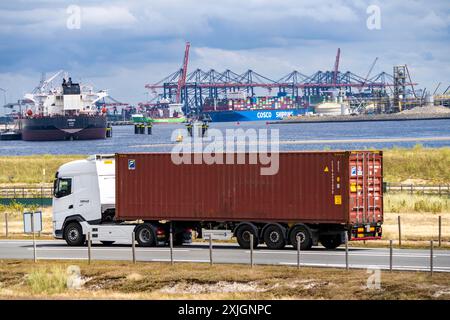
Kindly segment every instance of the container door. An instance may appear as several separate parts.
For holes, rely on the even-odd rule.
[[[350,155],[349,167],[350,179],[350,215],[352,224],[360,226],[373,226],[382,223],[383,219],[382,176],[382,157],[381,152],[355,152]],[[374,231],[369,229],[365,232]]]

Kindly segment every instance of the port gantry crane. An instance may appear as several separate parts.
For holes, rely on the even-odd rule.
[[[149,89],[157,98],[177,103],[182,103],[186,113],[192,112],[197,113],[201,112],[206,99],[218,99],[231,92],[245,91],[247,95],[254,96],[256,90],[266,89],[270,94],[273,89],[291,94],[295,98],[300,97],[307,101],[311,96],[319,97],[331,90],[341,90],[345,96],[350,97],[357,95],[364,89],[373,96],[381,94],[387,95],[386,89],[394,86],[393,76],[383,72],[377,74],[370,78],[369,77],[377,59],[372,65],[366,77],[359,76],[349,71],[343,72],[339,70],[341,51],[338,47],[333,71],[318,71],[310,76],[294,71],[282,77],[277,82],[252,70],[248,70],[241,74],[228,69],[222,72],[211,69],[207,71],[197,69],[190,73],[186,72],[188,68],[190,43],[187,41],[182,68],[154,84],[146,84],[145,88]],[[413,88],[415,84],[409,78],[409,83],[404,83]],[[159,103],[142,103],[143,106],[157,105]],[[359,92],[351,92],[355,88]]]

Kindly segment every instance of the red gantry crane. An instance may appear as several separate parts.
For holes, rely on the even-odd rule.
[[[185,53],[184,55],[183,64],[181,76],[178,81],[177,91],[176,98],[176,102],[177,104],[181,102],[181,91],[184,87],[186,83],[187,71],[189,56],[190,42],[186,42]]]
[[[336,85],[337,83],[337,78],[339,67],[340,53],[340,49],[339,47],[337,53],[334,67],[333,84]]]

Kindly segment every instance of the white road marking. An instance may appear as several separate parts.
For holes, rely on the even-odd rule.
[[[86,252],[88,251],[87,247],[83,248],[53,248],[37,247],[37,250],[42,251],[81,251]],[[91,247],[91,252],[98,251],[104,251],[131,252],[131,246],[128,248],[101,248]],[[152,249],[140,248],[136,248],[136,252],[169,252],[169,250],[167,249]],[[173,252],[188,252],[191,250],[187,249],[174,249]],[[27,250],[33,250],[33,248],[27,248]]]

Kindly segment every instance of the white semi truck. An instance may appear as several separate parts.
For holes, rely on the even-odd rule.
[[[191,241],[191,235],[194,230],[199,238],[229,239],[234,235],[242,248],[249,248],[252,234],[254,239],[253,246],[264,243],[271,249],[280,249],[287,245],[296,246],[300,238],[302,251],[320,243],[330,249],[339,247],[347,233],[349,240],[372,240],[381,238],[383,217],[382,178],[382,153],[374,151],[334,151],[330,152],[285,152],[279,154],[279,171],[273,175],[261,175],[262,164],[245,163],[199,164],[177,164],[173,162],[170,153],[123,153],[112,155],[96,155],[83,160],[72,161],[59,167],[54,183],[53,218],[54,236],[73,246],[83,245],[90,232],[92,241],[110,244],[114,242],[131,243],[133,231],[139,246],[151,246],[167,244],[172,233],[175,245]],[[242,156],[234,153],[233,157]]]

